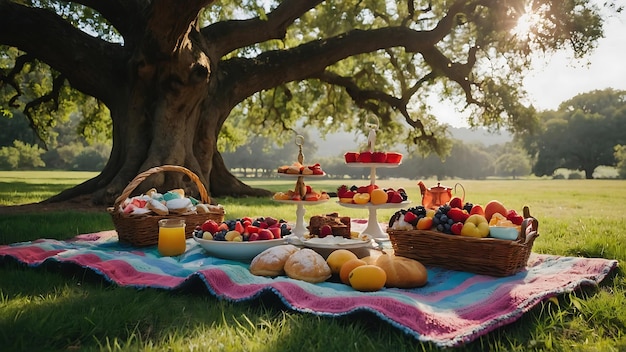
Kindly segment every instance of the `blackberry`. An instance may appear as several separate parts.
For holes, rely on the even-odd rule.
[[[464,206],[463,205],[463,209],[467,211],[469,213],[470,213],[472,208],[473,208],[473,204],[469,202],[466,202]]]

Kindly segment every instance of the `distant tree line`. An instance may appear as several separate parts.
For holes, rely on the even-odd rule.
[[[594,178],[594,172],[598,166],[615,166],[619,178],[626,178],[626,92],[607,89],[581,94],[561,104],[557,110],[540,112],[537,116],[537,132],[533,134],[517,134],[512,142],[488,146],[478,143],[465,143],[461,141],[453,141],[449,153],[442,157],[435,155],[422,156],[418,153],[404,153],[403,163],[397,168],[376,170],[379,178],[397,177],[414,179],[429,178],[445,179],[449,178],[484,179],[491,176],[516,178],[530,175],[560,177],[554,173],[561,168],[582,172],[585,178]],[[71,116],[65,123],[57,125],[48,137],[47,150],[38,144],[34,135],[28,133],[29,129],[25,118],[14,114],[13,118],[0,118],[0,169],[47,169],[97,171],[101,170],[109,155],[111,148],[105,135],[85,136],[85,126],[78,126],[78,116]],[[257,135],[250,137],[247,142],[236,148],[222,152],[227,167],[238,177],[273,177],[278,166],[291,164],[297,160],[298,148],[295,144],[295,134],[285,133],[282,139]],[[369,169],[349,167],[344,163],[343,152],[338,146],[336,156],[320,158],[315,155],[318,147],[305,132],[304,164],[320,163],[330,178],[365,179],[369,177]],[[578,177],[579,172],[572,172],[570,178]]]

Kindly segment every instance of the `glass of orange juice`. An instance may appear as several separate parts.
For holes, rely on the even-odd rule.
[[[186,249],[185,226],[185,219],[162,219],[158,221],[159,226],[158,247],[159,253],[163,256],[175,256],[183,254]]]

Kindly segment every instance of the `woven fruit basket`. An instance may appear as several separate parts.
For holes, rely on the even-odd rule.
[[[212,219],[220,224],[224,219],[224,213],[223,209],[217,210],[213,209],[206,213],[191,213],[159,215],[155,214],[127,214],[122,211],[122,205],[125,200],[129,198],[132,192],[148,177],[154,174],[167,171],[174,172],[181,172],[188,176],[196,185],[200,194],[202,204],[210,204],[210,198],[204,186],[196,174],[184,167],[173,165],[162,165],[164,166],[155,167],[138,174],[128,185],[114,203],[114,206],[107,209],[111,216],[120,242],[128,243],[137,247],[155,245],[158,243],[158,221],[162,219],[184,219],[186,225],[185,232],[186,238],[192,238],[194,228],[207,220]]]
[[[507,240],[492,238],[478,238],[444,234],[436,231],[424,230],[387,230],[395,254],[417,260],[426,265],[430,265],[458,271],[463,271],[486,275],[501,277],[513,275],[525,268],[535,239],[538,235],[538,221],[529,215],[528,207],[524,207],[524,219],[517,240]]]

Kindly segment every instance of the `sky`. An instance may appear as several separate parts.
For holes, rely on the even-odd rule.
[[[596,50],[590,55],[580,61],[573,60],[571,56],[564,52],[560,52],[545,59],[540,59],[541,63],[530,72],[523,83],[528,93],[532,104],[539,110],[554,110],[558,108],[559,104],[579,94],[607,88],[613,88],[619,90],[626,90],[626,14],[622,14],[617,17],[611,17],[605,24],[605,38],[600,39]],[[452,109],[441,107],[436,115],[439,119],[456,127],[464,127],[465,123],[462,117]]]

